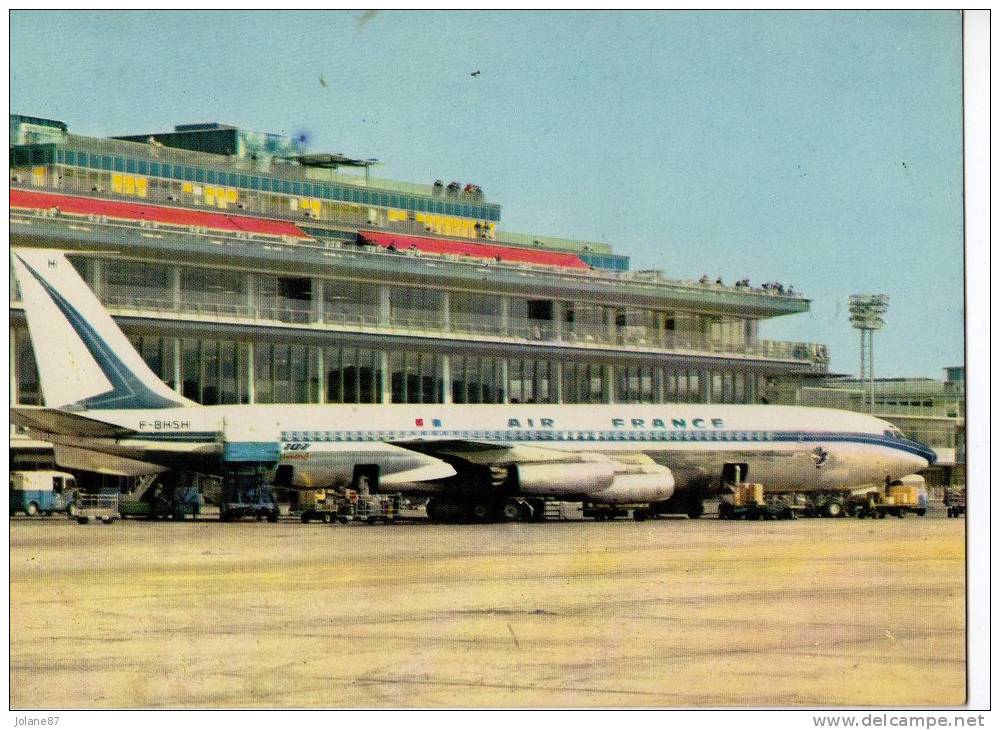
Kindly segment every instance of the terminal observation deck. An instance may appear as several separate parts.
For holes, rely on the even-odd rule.
[[[410,185],[301,164],[309,156],[288,154],[283,141],[221,125],[197,125],[160,135],[99,139],[70,134],[62,123],[12,115],[10,218],[12,245],[63,249],[150,365],[172,387],[199,402],[495,402],[762,402],[766,379],[782,373],[824,373],[829,362],[825,346],[816,343],[775,341],[757,337],[760,320],[809,311],[809,299],[785,290],[669,278],[656,271],[628,272],[628,258],[613,252],[609,244],[505,232],[498,227],[501,208],[474,185]],[[16,403],[35,403],[41,399],[15,281],[10,291],[12,339],[11,378]]]

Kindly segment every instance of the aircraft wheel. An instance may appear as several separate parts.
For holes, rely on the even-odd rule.
[[[533,522],[545,522],[545,499],[537,499],[535,500],[531,500],[525,504],[531,509],[530,518]]]
[[[700,500],[696,500],[689,505],[687,515],[689,519],[697,519],[704,515],[705,510],[703,502]]]
[[[472,504],[470,511],[470,513],[473,519],[478,522],[484,522],[489,520],[491,516],[491,512],[490,505],[485,502],[477,502]]]
[[[826,503],[823,508],[823,515],[830,518],[837,518],[843,516],[844,511],[842,503],[838,500],[834,499]]]
[[[82,517],[77,517],[77,522],[82,525],[86,525],[90,522],[88,517],[80,516]]]
[[[498,511],[498,517],[503,520],[513,522],[522,520],[522,512],[521,505],[517,502],[513,500],[508,500],[501,505]]]
[[[639,522],[645,521],[649,516],[648,510],[644,509],[634,509],[633,512],[633,520]]]
[[[27,506],[26,511],[27,516],[35,516],[38,514],[39,510],[38,504],[34,502],[30,502]]]

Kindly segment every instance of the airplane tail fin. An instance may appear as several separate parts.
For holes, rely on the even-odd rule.
[[[153,373],[118,327],[62,251],[16,248],[11,251],[14,268],[23,300],[44,399],[47,407],[77,410],[125,409],[153,409],[196,405],[171,389]]]

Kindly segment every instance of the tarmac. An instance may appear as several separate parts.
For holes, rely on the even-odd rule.
[[[443,526],[417,522],[387,526],[247,523],[130,521],[82,526],[64,518],[13,518],[10,525],[10,703],[12,708],[341,707],[557,707],[574,706],[749,707],[957,705],[966,701],[965,520],[938,519],[939,505],[927,518],[729,522],[714,519]]]

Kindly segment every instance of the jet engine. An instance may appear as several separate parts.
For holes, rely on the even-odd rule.
[[[622,463],[608,460],[595,462],[519,464],[515,466],[518,487],[521,494],[535,496],[544,496],[566,499],[575,499],[602,504],[650,503],[669,499],[674,493],[674,479],[668,468],[652,463]]]

